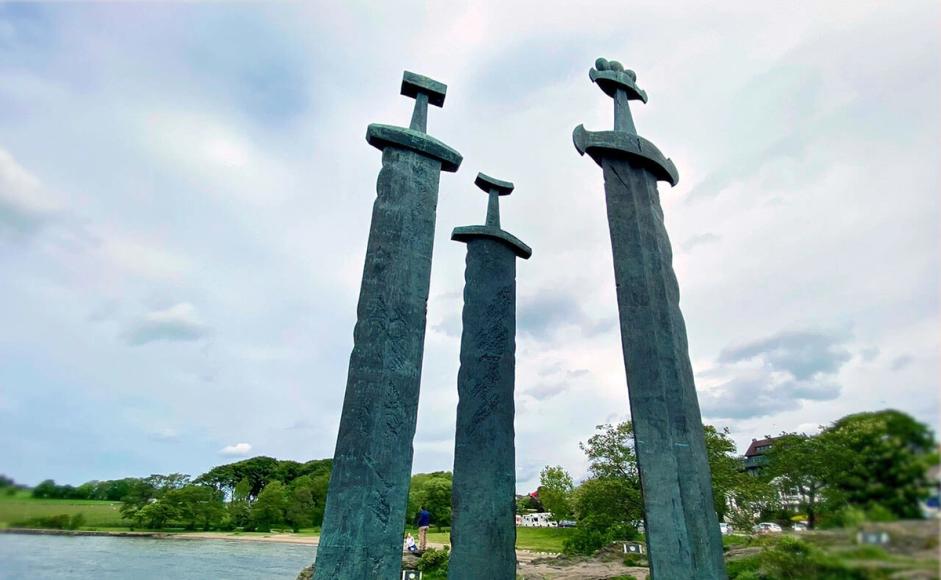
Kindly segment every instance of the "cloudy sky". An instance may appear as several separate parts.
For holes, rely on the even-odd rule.
[[[807,3],[798,10],[780,3],[563,2],[218,4],[0,4],[0,471],[29,484],[50,477],[62,482],[176,471],[197,474],[218,463],[256,454],[303,460],[333,456],[380,153],[363,139],[368,123],[408,124],[412,101],[397,94],[404,68],[448,83],[446,106],[429,111],[429,132],[465,155],[460,172],[442,175],[414,470],[451,469],[465,246],[448,240],[454,226],[482,223],[486,199],[472,184],[478,170],[516,183],[517,191],[503,202],[503,226],[533,247],[534,258],[519,265],[517,408],[518,489],[531,490],[545,464],[562,464],[578,478],[586,469],[578,446],[598,424],[629,418],[601,171],[571,145],[572,127],[609,128],[612,104],[587,78],[595,57],[615,58],[634,70],[651,101],[633,106],[637,128],[677,163],[681,183],[661,191],[705,421],[730,428],[740,447],[763,434],[812,429],[851,412],[895,407],[938,428],[939,356],[939,17],[937,1]]]

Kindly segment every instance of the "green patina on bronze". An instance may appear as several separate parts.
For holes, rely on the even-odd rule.
[[[400,577],[403,533],[413,454],[412,442],[415,433],[440,171],[456,171],[462,160],[460,153],[425,134],[428,105],[443,106],[446,85],[406,71],[402,85],[401,94],[417,99],[409,128],[370,124],[366,140],[382,151],[382,168],[379,175],[357,312],[353,348],[314,576],[318,580],[382,578],[389,579]]]
[[[616,62],[598,58],[589,78],[615,101],[615,131],[588,132],[580,124],[573,136],[577,152],[591,156],[603,169],[609,227],[611,235],[623,350],[629,390],[629,399],[645,508],[646,537],[652,577],[658,580],[726,579],[721,536],[714,506],[701,417],[688,350],[685,322],[679,307],[679,288],[672,264],[672,253],[657,189],[658,179],[675,185],[678,177],[674,164],[648,141],[636,135],[628,100],[647,100],[646,93],[636,87],[636,75]]]
[[[512,579],[516,574],[514,399],[516,311],[516,258],[528,259],[532,252],[529,247],[500,228],[499,196],[510,194],[514,184],[479,174],[475,183],[490,196],[485,225],[454,228],[452,240],[467,243],[462,334],[458,383],[458,403],[452,495],[451,553],[448,570],[449,580]]]

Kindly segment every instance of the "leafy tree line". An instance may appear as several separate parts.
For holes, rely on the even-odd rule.
[[[0,474],[0,494],[9,495],[11,496],[16,494],[20,490],[25,490],[29,488],[24,485],[15,483],[15,480],[3,474]]]
[[[255,457],[241,461],[216,467],[195,478],[179,473],[104,481],[93,481],[78,486],[58,485],[52,480],[45,481],[32,490],[33,497],[47,499],[96,499],[122,502],[120,513],[133,527],[155,529],[178,527],[189,529],[237,529],[265,531],[289,527],[296,531],[302,528],[318,527],[322,524],[332,459],[314,460],[303,463],[266,457]],[[439,528],[451,526],[451,473],[447,471],[413,475],[411,483],[406,524],[414,524],[414,516],[422,505],[431,512],[433,524]]]
[[[728,431],[705,425],[706,447],[711,471],[716,513],[743,531],[757,521],[778,521],[786,525],[795,519],[805,519],[809,525],[846,526],[862,519],[884,519],[920,517],[919,502],[930,493],[925,471],[938,462],[937,445],[932,431],[904,413],[890,410],[846,416],[812,436],[792,433],[781,434],[767,454],[767,466],[756,476],[747,474]],[[107,481],[91,481],[76,487],[45,481],[31,491],[36,498],[101,499],[122,502],[121,515],[136,527],[157,528],[170,527],[263,530],[279,527],[303,528],[322,525],[331,459],[297,462],[257,457],[216,467],[195,478],[178,473]],[[542,471],[538,493],[517,500],[518,514],[529,510],[550,511],[556,520],[576,519],[579,524],[565,546],[569,552],[592,552],[610,541],[636,538],[638,524],[643,521],[643,506],[631,422],[598,426],[596,433],[580,446],[589,461],[588,477],[577,484],[561,466],[548,466]],[[450,527],[452,473],[436,472],[412,476],[405,523],[411,526],[421,505],[431,512],[433,526]],[[12,478],[0,478],[0,488],[16,489]],[[800,497],[796,510],[789,498]]]
[[[727,429],[720,431],[706,424],[705,437],[717,516],[747,531],[757,521],[776,520],[786,525],[804,519],[810,528],[821,522],[829,526],[850,525],[862,519],[885,520],[922,517],[919,502],[931,493],[926,471],[938,463],[937,444],[931,431],[908,415],[892,410],[846,416],[814,436],[786,432],[776,439],[768,453],[766,467],[756,476],[747,473]],[[589,476],[577,486],[561,466],[548,466],[541,472],[538,500],[557,520],[577,519],[578,527],[566,542],[566,552],[590,553],[612,541],[633,539],[643,518],[643,505],[631,422],[617,424],[598,426],[596,433],[580,446],[589,461]]]
[[[188,529],[236,529],[269,531],[274,527],[289,527],[295,531],[322,524],[331,464],[331,460],[316,460],[307,462],[281,461],[266,457],[258,457],[217,467],[191,481],[186,475],[153,476],[135,481],[130,493],[122,500],[122,516],[139,527],[158,528],[180,525]]]
[[[838,420],[814,436],[786,432],[775,440],[767,455],[767,466],[759,476],[784,495],[799,496],[799,513],[807,518],[808,527],[814,528],[819,523],[828,526],[852,524],[861,518],[875,520],[916,519],[922,517],[920,502],[931,494],[931,484],[927,476],[928,469],[939,462],[937,443],[931,430],[905,413],[893,410],[854,414]]]
[[[125,478],[120,480],[90,481],[77,486],[67,485],[57,485],[53,479],[45,480],[32,489],[33,498],[50,499],[67,499],[90,500],[121,501],[129,492],[137,478]]]

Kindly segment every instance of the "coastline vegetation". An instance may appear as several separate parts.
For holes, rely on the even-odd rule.
[[[724,536],[731,578],[778,578],[781,570],[801,570],[816,577],[879,578],[878,566],[919,569],[936,562],[937,542],[932,558],[895,553],[876,547],[860,547],[844,538],[836,553],[830,548],[834,537],[855,538],[855,531],[867,526],[921,518],[921,502],[938,488],[926,475],[938,462],[937,442],[929,429],[905,414],[888,410],[844,417],[814,435],[785,433],[775,439],[760,472],[745,472],[728,431],[704,426],[717,515],[744,535]],[[115,531],[147,530],[174,533],[212,530],[240,537],[262,536],[277,530],[314,538],[320,532],[332,460],[299,462],[256,457],[216,467],[197,477],[177,473],[62,486],[49,479],[30,489],[0,475],[0,527]],[[642,540],[643,510],[631,423],[598,426],[596,433],[580,446],[589,464],[588,476],[577,484],[561,466],[545,466],[536,492],[517,498],[517,513],[550,512],[556,521],[577,521],[575,528],[517,528],[518,549],[566,554],[568,558],[598,557],[616,543]],[[412,476],[405,526],[423,504],[433,515],[429,543],[449,545],[451,473],[443,471]],[[799,522],[811,530],[796,537],[787,534],[774,537],[748,535],[756,521],[776,522],[786,529]],[[441,554],[429,553],[428,572],[440,567]],[[840,532],[834,535],[812,533],[815,528]],[[631,556],[629,564],[644,564],[643,558]]]

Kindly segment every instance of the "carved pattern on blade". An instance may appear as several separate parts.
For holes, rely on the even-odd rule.
[[[401,563],[401,544],[413,454],[412,441],[415,432],[438,189],[441,161],[389,145],[383,151],[361,288],[347,385],[315,571],[316,580],[340,578],[397,578]]]
[[[517,253],[513,247],[498,239],[483,236],[467,240],[462,339],[458,380],[458,404],[452,508],[452,552],[449,564],[449,580],[475,580],[480,578],[513,579],[516,571],[514,505],[515,483],[514,407],[516,261]]]
[[[602,158],[606,198],[613,253],[623,348],[640,475],[644,496],[652,577],[660,579],[725,579],[721,540],[714,508],[701,419],[688,352],[685,325],[679,306],[679,288],[672,266],[672,250],[664,223],[655,176],[634,160]]]

